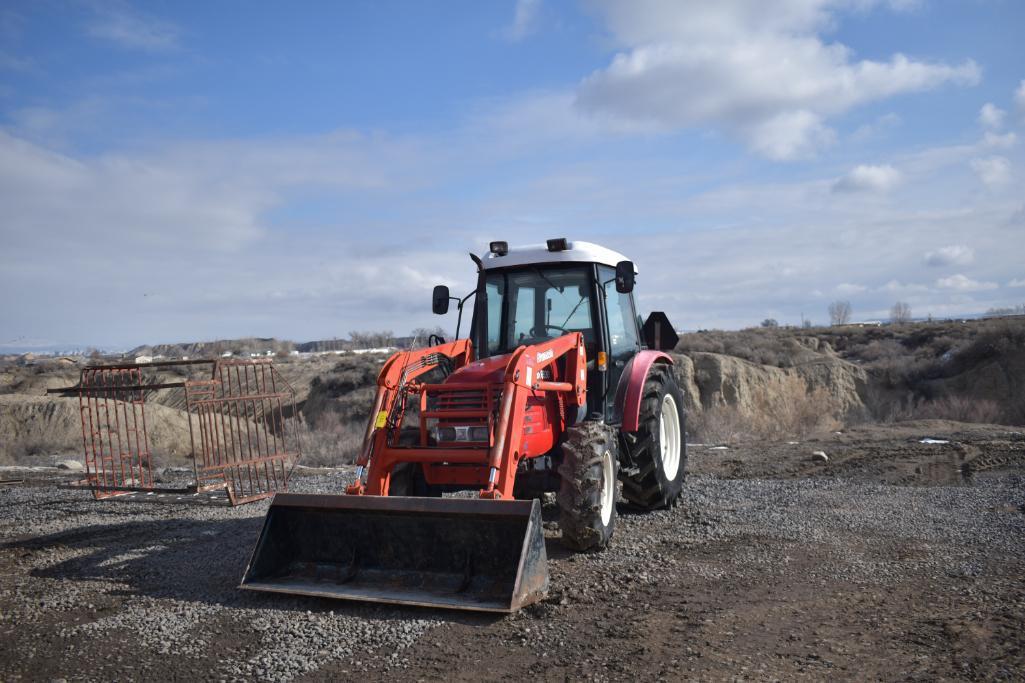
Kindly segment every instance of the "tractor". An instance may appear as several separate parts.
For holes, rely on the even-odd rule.
[[[458,309],[455,341],[432,337],[426,347],[397,352],[382,365],[354,480],[341,495],[278,493],[273,500],[241,585],[245,589],[508,613],[545,597],[548,578],[540,499],[555,492],[562,543],[574,551],[602,550],[614,536],[618,501],[645,511],[672,506],[681,494],[687,458],[684,402],[666,350],[674,348],[678,337],[663,312],[652,313],[641,326],[632,295],[637,269],[625,256],[595,244],[558,238],[541,245],[512,248],[504,241],[492,242],[484,256],[470,255],[477,267],[477,286],[464,297],[453,297],[444,284],[433,289],[432,312],[445,316],[454,301]],[[469,338],[458,339],[464,310],[472,299]]]

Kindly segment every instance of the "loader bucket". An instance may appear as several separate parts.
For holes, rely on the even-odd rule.
[[[548,590],[548,571],[538,501],[503,501],[457,498],[435,498],[277,493],[270,505],[258,543],[240,584],[243,589],[354,600],[509,613],[543,598]]]

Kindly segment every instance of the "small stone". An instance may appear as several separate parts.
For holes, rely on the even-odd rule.
[[[57,469],[80,472],[84,470],[84,466],[81,462],[70,459],[59,461],[56,465]]]

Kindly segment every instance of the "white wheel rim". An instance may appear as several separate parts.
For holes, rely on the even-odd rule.
[[[615,501],[615,478],[612,476],[614,471],[611,450],[606,450],[603,455],[602,460],[602,472],[601,495],[600,502],[602,523],[607,526],[610,522]]]
[[[659,431],[660,436],[661,456],[665,476],[669,480],[675,480],[680,465],[681,443],[679,414],[674,398],[669,394],[665,394],[662,404]]]

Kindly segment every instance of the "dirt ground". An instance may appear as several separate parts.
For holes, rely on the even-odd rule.
[[[228,509],[217,500],[93,501],[82,492],[56,488],[53,472],[24,472],[27,482],[0,489],[0,680],[71,680],[463,680],[530,679],[553,680],[823,680],[1024,680],[1025,659],[1025,433],[1012,428],[931,421],[859,428],[802,443],[751,444],[732,448],[692,444],[686,492],[675,509],[640,515],[622,506],[613,545],[602,553],[570,554],[561,549],[551,507],[544,510],[552,590],[547,600],[507,618],[244,593],[235,588],[267,504]],[[293,484],[299,490],[338,491],[348,474],[301,475]]]

